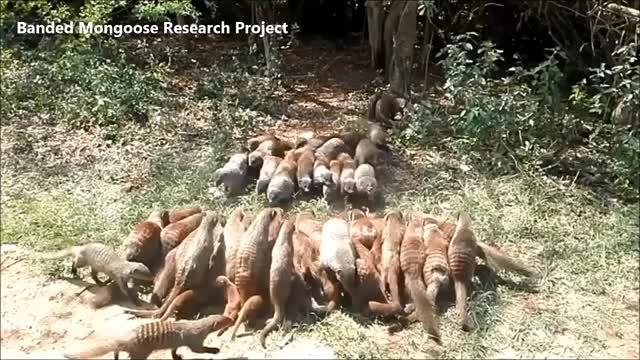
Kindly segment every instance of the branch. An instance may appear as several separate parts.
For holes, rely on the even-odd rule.
[[[631,18],[630,20],[636,21],[640,21],[640,11],[629,7],[614,3],[610,3],[605,6],[605,9],[608,11],[627,18]]]

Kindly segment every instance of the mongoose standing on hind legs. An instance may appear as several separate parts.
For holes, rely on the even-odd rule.
[[[464,213],[459,213],[456,228],[449,245],[448,252],[448,259],[451,275],[454,283],[456,298],[456,307],[463,330],[467,331],[473,328],[469,323],[467,313],[467,288],[470,282],[476,267],[477,245],[476,238],[470,228],[470,219],[468,215]]]
[[[169,215],[167,211],[154,211],[149,216],[147,220],[137,224],[124,241],[125,255],[125,259],[128,261],[138,262],[142,263],[150,269],[155,267],[161,255],[161,244],[160,237],[162,229],[167,222]]]
[[[439,342],[440,337],[437,323],[433,313],[433,306],[430,301],[423,281],[423,268],[425,260],[425,247],[423,241],[424,218],[413,215],[410,219],[407,225],[405,233],[400,250],[400,263],[401,269],[404,275],[405,284],[416,307],[415,316],[422,322],[423,326],[430,336]]]
[[[236,253],[236,265],[235,284],[241,299],[242,306],[231,333],[231,340],[235,339],[236,334],[241,324],[250,319],[263,307],[268,287],[270,248],[273,244],[278,234],[282,222],[283,210],[279,208],[264,208],[256,217],[243,236]]]
[[[210,332],[217,330],[217,323],[224,318],[220,315],[212,315],[199,320],[163,321],[156,321],[139,325],[123,334],[115,336],[110,339],[100,339],[91,346],[77,352],[68,352],[63,355],[68,359],[86,359],[104,355],[109,352],[114,352],[114,359],[118,359],[120,352],[128,352],[130,359],[147,359],[152,352],[164,349],[171,349],[172,359],[183,359],[176,351],[180,346],[188,346],[193,352],[216,354],[220,352],[219,348],[203,346],[204,341]]]
[[[382,273],[383,289],[388,288],[391,296],[391,307],[385,304],[381,304],[374,302],[369,303],[369,307],[379,312],[390,308],[390,313],[398,313],[402,310],[400,292],[402,284],[402,275],[400,261],[400,251],[405,229],[401,212],[396,210],[386,212],[384,219],[385,223],[382,233],[381,266]]]
[[[329,276],[333,273],[345,291],[351,296],[353,304],[358,304],[359,300],[357,290],[355,261],[355,253],[349,233],[349,224],[341,218],[331,218],[322,226],[322,234],[320,246],[320,261],[322,269],[329,272]]]
[[[266,322],[264,327],[260,334],[260,343],[264,349],[267,335],[285,320],[285,307],[291,293],[295,272],[293,260],[293,240],[294,224],[292,220],[285,220],[280,229],[278,237],[274,245],[272,250],[270,274],[270,284],[269,284],[271,304],[274,309],[274,316]]]
[[[423,270],[424,281],[427,286],[427,292],[432,303],[435,306],[438,293],[442,288],[448,286],[450,281],[449,274],[449,266],[447,256],[447,251],[448,243],[442,231],[439,229],[437,224],[430,223],[425,225],[424,230],[424,241],[426,249],[426,258]]]
[[[229,216],[225,225],[224,230],[225,256],[226,257],[225,262],[226,267],[225,274],[232,283],[235,279],[236,257],[237,249],[246,230],[249,226],[251,222],[251,216],[245,212],[242,208],[235,208]]]
[[[127,261],[118,256],[114,250],[103,244],[95,242],[77,246],[49,255],[41,256],[45,259],[53,259],[70,256],[73,256],[72,269],[72,274],[77,275],[77,268],[90,267],[92,279],[99,285],[107,284],[98,278],[98,273],[102,272],[118,284],[123,293],[126,294],[135,305],[139,305],[140,301],[135,291],[128,287],[128,280],[135,279],[145,281],[153,281],[153,276],[150,270],[142,263],[132,262]]]

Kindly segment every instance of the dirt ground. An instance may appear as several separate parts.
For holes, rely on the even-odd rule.
[[[90,290],[78,295],[85,285],[84,281],[71,279],[52,280],[43,275],[34,275],[30,268],[29,254],[24,250],[19,249],[14,252],[2,254],[1,292],[1,358],[12,359],[64,359],[63,352],[82,349],[94,340],[115,330],[119,332],[123,329],[148,320],[136,319],[124,313],[121,305],[112,305],[99,309],[92,309],[87,300],[93,295]],[[275,344],[281,349],[267,352],[260,347],[254,333],[243,333],[242,328],[237,339],[229,347],[229,331],[219,337],[212,333],[204,343],[208,346],[221,347],[221,352],[215,355],[193,353],[186,347],[180,348],[178,352],[186,359],[264,358],[310,358],[327,359],[334,358],[333,352],[329,347],[308,339],[297,336],[285,337],[287,344]],[[154,352],[149,359],[165,359],[171,357],[169,350]],[[100,358],[108,359],[114,356],[110,353]],[[120,353],[121,358],[127,358],[125,353]]]

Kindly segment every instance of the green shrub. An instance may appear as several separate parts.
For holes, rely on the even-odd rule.
[[[3,118],[13,121],[21,117],[38,115],[45,116],[50,122],[64,124],[74,127],[81,127],[95,125],[106,127],[129,121],[144,121],[149,107],[159,103],[163,94],[161,85],[166,71],[161,66],[143,71],[118,59],[102,55],[98,51],[83,47],[67,47],[57,51],[47,52],[6,51],[2,53],[2,61],[0,74],[4,80],[0,83]]]

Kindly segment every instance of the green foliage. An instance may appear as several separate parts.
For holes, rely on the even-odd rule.
[[[143,121],[146,117],[148,107],[158,103],[162,95],[161,82],[165,74],[165,69],[161,66],[143,71],[118,59],[104,56],[92,49],[81,47],[69,47],[49,52],[31,52],[3,51],[0,72],[3,79],[0,85],[3,117],[10,122],[22,117],[37,115],[46,116],[50,122],[66,124],[76,128],[89,125],[108,126],[132,120]]]
[[[189,16],[197,19],[197,13],[195,9],[189,1],[181,0],[167,0],[160,2],[146,0],[136,4],[133,13],[138,17],[142,19],[147,19],[153,21],[168,21],[169,19],[168,15],[174,15]]]

